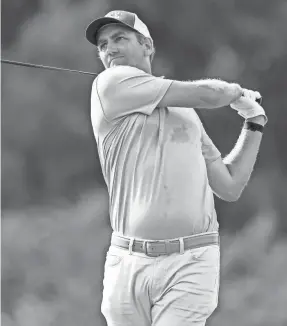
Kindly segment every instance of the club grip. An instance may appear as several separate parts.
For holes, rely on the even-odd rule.
[[[262,101],[262,97],[261,97],[257,99],[256,98],[256,102],[261,105]]]
[[[261,105],[262,101],[262,95],[261,97],[256,99],[255,101],[259,104]],[[242,96],[244,96],[243,94]]]

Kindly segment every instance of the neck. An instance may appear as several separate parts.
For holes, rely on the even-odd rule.
[[[145,64],[147,65],[144,65],[141,69],[147,73],[150,74],[152,73],[151,65],[149,64]]]
[[[134,65],[134,67],[139,69],[149,74],[151,74],[152,71],[151,66],[151,65],[147,63],[142,63],[144,64],[140,64]]]
[[[135,65],[133,66],[149,74],[153,73],[152,72],[151,65],[148,63],[144,63],[144,64],[139,65]]]

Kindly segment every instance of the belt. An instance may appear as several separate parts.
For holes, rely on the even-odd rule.
[[[148,256],[155,257],[163,255],[168,255],[174,253],[183,253],[185,250],[198,248],[200,247],[212,245],[219,245],[219,236],[218,232],[213,232],[211,233],[204,233],[187,237],[180,238],[176,239],[166,240],[141,240],[130,238],[128,238],[112,234],[111,245],[113,245],[120,248],[129,250],[131,254],[131,252],[143,253]]]

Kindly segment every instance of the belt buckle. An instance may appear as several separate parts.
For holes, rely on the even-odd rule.
[[[149,257],[157,257],[161,255],[162,254],[154,253],[149,253],[148,250],[148,246],[154,244],[154,243],[158,243],[161,241],[155,240],[152,240],[148,241],[144,241],[143,244],[143,250],[145,255]]]

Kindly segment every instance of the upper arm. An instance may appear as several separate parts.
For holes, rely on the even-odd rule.
[[[206,164],[208,178],[209,184],[213,192],[220,198],[227,201],[233,201],[237,199],[237,197],[234,193],[234,184],[233,179],[227,167],[224,163],[220,152],[215,145],[208,135],[199,118],[198,119],[201,129],[201,143],[202,153],[204,157]]]
[[[220,157],[214,161],[206,163],[209,184],[213,192],[220,198],[227,201],[234,201],[238,199],[238,196],[233,193],[234,185],[233,180],[226,165],[224,163],[221,157]]]
[[[156,107],[170,86],[172,81],[150,75],[136,68],[127,66],[118,66],[113,68],[108,69],[99,75],[95,82],[95,86],[93,87],[93,91],[96,91],[100,100],[103,112],[103,113],[108,120],[119,118],[129,114],[141,112],[145,114],[150,115]]]

